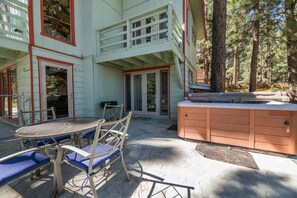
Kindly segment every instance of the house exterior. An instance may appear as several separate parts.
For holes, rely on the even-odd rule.
[[[56,108],[57,117],[100,116],[100,101],[116,101],[124,104],[124,111],[132,110],[135,114],[177,118],[177,102],[184,100],[190,85],[197,78],[196,69],[196,39],[205,37],[205,33],[203,13],[203,0],[54,0],[0,0],[0,116],[12,120],[17,120],[19,110],[35,110],[46,109],[52,106]]]

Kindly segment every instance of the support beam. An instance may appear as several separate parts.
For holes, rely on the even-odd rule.
[[[125,68],[130,68],[133,66],[131,64],[126,62],[122,60],[113,60],[115,61],[110,61],[111,63],[122,66]]]
[[[117,69],[121,69],[122,71],[123,67],[122,66],[115,64],[114,64],[110,62],[106,62],[102,63],[99,63],[102,65],[113,68]]]
[[[125,58],[127,59],[123,59],[123,60],[136,66],[139,66],[140,67],[145,65],[146,63],[135,58]]]
[[[183,89],[183,85],[182,78],[181,70],[178,57],[174,54],[173,54],[175,65],[176,70],[177,74],[178,81],[180,89]]]
[[[168,64],[168,60],[167,62],[164,57],[161,53],[153,53],[153,55],[157,60],[158,58],[159,62],[161,62],[165,64]]]
[[[134,57],[136,58],[146,63],[147,63],[152,66],[155,66],[155,61],[150,59],[149,57],[145,56],[136,56],[138,57]]]

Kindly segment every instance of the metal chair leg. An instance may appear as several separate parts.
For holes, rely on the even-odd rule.
[[[128,180],[129,182],[130,178],[126,165],[123,154],[121,154],[121,162],[123,167]]]
[[[90,185],[92,192],[92,194],[94,198],[98,198],[97,191],[96,193],[95,185],[93,180],[93,176],[90,176],[89,179]]]

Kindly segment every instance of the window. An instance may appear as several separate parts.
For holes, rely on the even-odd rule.
[[[190,19],[189,14],[190,13],[189,9],[186,9],[186,36],[188,39],[189,35],[189,23],[190,25],[189,17]]]
[[[196,39],[195,30],[196,29],[192,28],[192,41],[195,46],[196,44]]]
[[[188,73],[188,80],[189,84],[193,84],[193,73],[189,68]]]
[[[42,22],[41,20],[42,30],[42,34],[64,42],[69,43],[74,45],[75,41],[74,32],[74,0],[43,0],[41,6]]]

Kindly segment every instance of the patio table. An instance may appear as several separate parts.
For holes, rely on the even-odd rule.
[[[78,118],[67,118],[57,119],[53,121],[49,121],[34,125],[21,127],[16,132],[15,137],[22,139],[32,139],[51,138],[63,135],[76,135],[86,131],[89,131],[96,128],[98,122],[98,118],[91,118],[82,117]],[[56,146],[57,152],[57,157],[53,160],[54,168],[54,191],[57,190],[57,193],[60,194],[63,192],[63,187],[61,171],[61,166],[63,151],[59,142]]]

